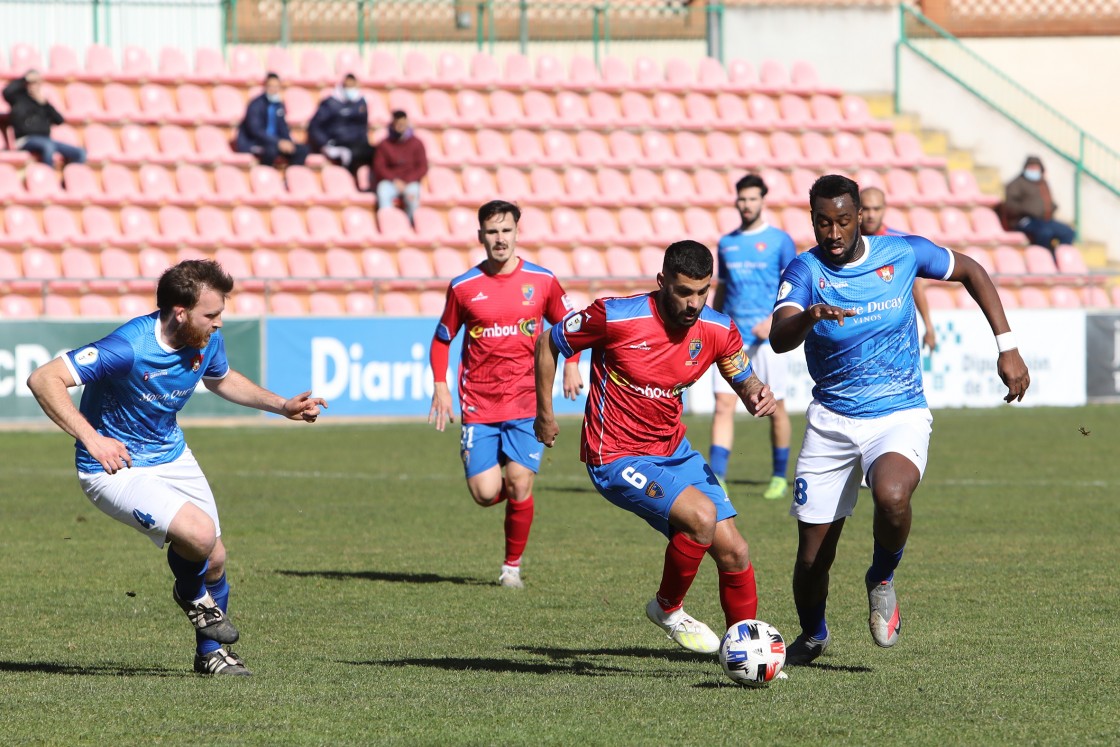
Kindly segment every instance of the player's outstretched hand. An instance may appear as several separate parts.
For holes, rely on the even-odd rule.
[[[845,318],[856,316],[856,311],[853,309],[845,309],[841,307],[824,304],[815,304],[810,307],[808,311],[814,321],[831,320],[835,321],[841,326],[843,326]]]
[[[577,399],[584,386],[581,374],[577,363],[566,363],[563,372],[563,391],[565,398],[574,401]]]
[[[454,416],[450,391],[446,384],[440,387],[438,381],[433,393],[432,402],[428,418],[428,424],[434,424],[437,431],[444,432],[447,423],[454,423]]]
[[[776,400],[769,386],[764,384],[760,389],[749,395],[745,403],[749,413],[756,417],[763,417],[768,416],[774,413],[776,409]]]
[[[1001,353],[997,361],[997,368],[999,376],[1008,389],[1008,393],[1004,398],[1005,402],[1021,401],[1030,383],[1029,372],[1017,348]]]
[[[123,443],[113,438],[99,435],[84,444],[90,454],[104,469],[106,473],[112,475],[122,469],[131,468],[132,464],[132,459],[127,449]]]
[[[554,418],[551,417],[547,418],[538,415],[534,422],[534,431],[539,442],[550,448],[554,446],[557,437],[560,429]]]
[[[321,412],[321,408],[325,409],[329,406],[324,399],[310,397],[312,391],[308,390],[287,400],[283,407],[286,417],[293,420],[300,420],[310,423],[314,423]]]

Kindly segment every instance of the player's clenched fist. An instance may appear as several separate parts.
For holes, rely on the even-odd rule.
[[[554,418],[546,418],[538,415],[534,422],[534,431],[538,441],[551,449],[554,445],[559,432],[559,427]]]

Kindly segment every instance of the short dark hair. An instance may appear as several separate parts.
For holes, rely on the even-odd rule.
[[[280,81],[280,77],[277,73],[269,71],[271,72],[267,72],[264,81],[265,85],[271,80],[276,79],[274,80]]]
[[[519,222],[521,215],[521,209],[514,203],[503,200],[492,200],[482,205],[478,211],[478,218],[480,228],[484,222],[492,218],[500,215],[509,214],[513,216],[515,224]]]
[[[681,275],[694,279],[701,279],[711,276],[713,271],[713,259],[711,251],[703,244],[694,240],[682,240],[673,243],[666,248],[663,261],[662,274],[666,276],[673,275]]]
[[[353,73],[347,73],[342,80],[343,84],[344,84],[352,80],[352,81],[357,82],[357,76]]]
[[[830,174],[818,178],[812,185],[809,194],[810,207],[812,211],[816,198],[833,199],[846,195],[850,196],[857,211],[861,208],[860,192],[858,184],[853,180],[842,175]]]
[[[749,173],[737,181],[735,187],[736,195],[744,189],[753,188],[759,188],[761,196],[765,197],[768,192],[768,189],[763,179],[757,174]]]
[[[156,297],[161,319],[169,318],[175,306],[191,309],[197,304],[203,287],[208,287],[226,296],[231,293],[234,285],[233,279],[215,260],[187,260],[170,267],[161,274],[157,287]]]
[[[408,114],[403,110],[394,110],[391,114],[391,119],[395,121],[403,118],[407,118]]]

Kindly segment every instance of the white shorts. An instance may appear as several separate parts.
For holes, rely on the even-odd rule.
[[[765,384],[769,386],[776,400],[784,400],[787,392],[788,366],[784,354],[775,353],[767,340],[746,348],[752,365],[755,375]],[[734,390],[728,382],[717,371],[713,377],[713,390],[715,394],[735,394]]]
[[[915,464],[922,476],[926,466],[932,419],[929,409],[909,409],[878,418],[864,419],[849,418],[832,412],[815,400],[808,407],[805,437],[796,465],[793,502],[789,513],[800,521],[811,524],[829,523],[852,515],[855,506],[862,477],[880,455],[893,452],[903,455]]]
[[[159,549],[164,546],[169,525],[183,505],[190,502],[206,512],[214,522],[217,536],[221,535],[217,509],[213,493],[191,451],[188,447],[179,458],[169,463],[147,467],[135,467],[121,470],[112,476],[105,472],[93,473],[78,473],[80,484],[87,497],[96,507],[109,516],[147,536]]]

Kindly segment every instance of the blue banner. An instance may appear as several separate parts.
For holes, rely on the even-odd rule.
[[[265,321],[266,359],[266,387],[280,394],[290,396],[308,389],[329,402],[328,415],[367,416],[428,416],[433,388],[433,377],[429,362],[429,350],[437,320],[410,318],[302,318],[272,317]],[[559,370],[554,390],[554,409],[557,414],[583,414],[585,395],[574,402],[561,397]],[[458,416],[457,380],[461,343],[461,333],[451,344],[450,382]],[[586,390],[589,371],[585,355],[581,365]]]

